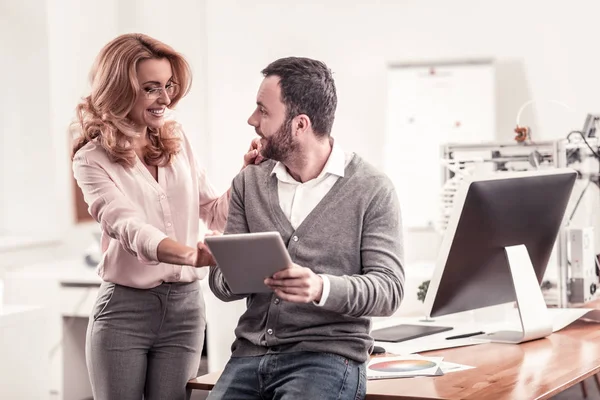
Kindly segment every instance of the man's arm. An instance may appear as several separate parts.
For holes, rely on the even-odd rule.
[[[399,202],[395,191],[389,183],[383,186],[379,191],[365,213],[361,244],[362,275],[344,276],[326,275],[330,283],[330,292],[322,308],[355,317],[366,316],[390,316],[398,309],[404,294],[404,279],[402,229]]]
[[[246,218],[244,204],[244,173],[243,171],[234,178],[232,183],[230,195],[229,211],[225,230],[225,234],[249,233],[249,229]],[[245,295],[237,295],[232,293],[221,272],[218,267],[211,267],[209,274],[209,287],[216,297],[223,301],[229,302],[245,298]]]

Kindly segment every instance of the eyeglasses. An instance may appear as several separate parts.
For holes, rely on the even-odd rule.
[[[155,100],[162,97],[163,91],[171,98],[177,94],[179,90],[179,85],[175,83],[168,83],[165,87],[147,88],[143,90],[146,97],[151,100]]]

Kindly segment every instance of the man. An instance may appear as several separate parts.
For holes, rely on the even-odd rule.
[[[235,331],[236,339],[232,346],[232,356],[208,399],[362,399],[366,391],[366,364],[373,342],[370,336],[370,317],[392,315],[402,300],[404,279],[400,214],[397,196],[389,179],[355,154],[345,154],[331,136],[337,102],[335,85],[330,70],[321,62],[305,58],[278,59],[263,70],[264,79],[258,92],[256,109],[247,121],[261,138],[261,155],[268,160],[243,171],[233,180],[226,234],[271,231],[279,231],[294,263],[264,281],[274,292],[247,296],[247,310],[241,317]],[[209,278],[210,288],[223,302],[243,298],[232,294],[218,267],[213,267]]]

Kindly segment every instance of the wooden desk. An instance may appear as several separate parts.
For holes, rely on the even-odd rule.
[[[519,345],[493,343],[433,351],[421,354],[429,356],[443,356],[446,361],[474,366],[474,369],[451,373],[438,377],[424,377],[405,379],[373,380],[367,383],[367,400],[464,399],[494,399],[498,400],[531,399],[547,399],[600,371],[600,324],[579,320],[546,338]],[[187,386],[194,389],[211,390],[220,375],[216,372],[193,379]],[[586,307],[600,308],[600,300],[593,305],[587,304]]]

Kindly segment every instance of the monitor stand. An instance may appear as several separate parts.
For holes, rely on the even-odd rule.
[[[552,320],[549,315],[545,301],[526,247],[525,245],[505,246],[506,254],[516,295],[516,300],[522,331],[500,331],[474,336],[472,338],[491,340],[493,342],[516,344],[546,337],[552,333]]]

